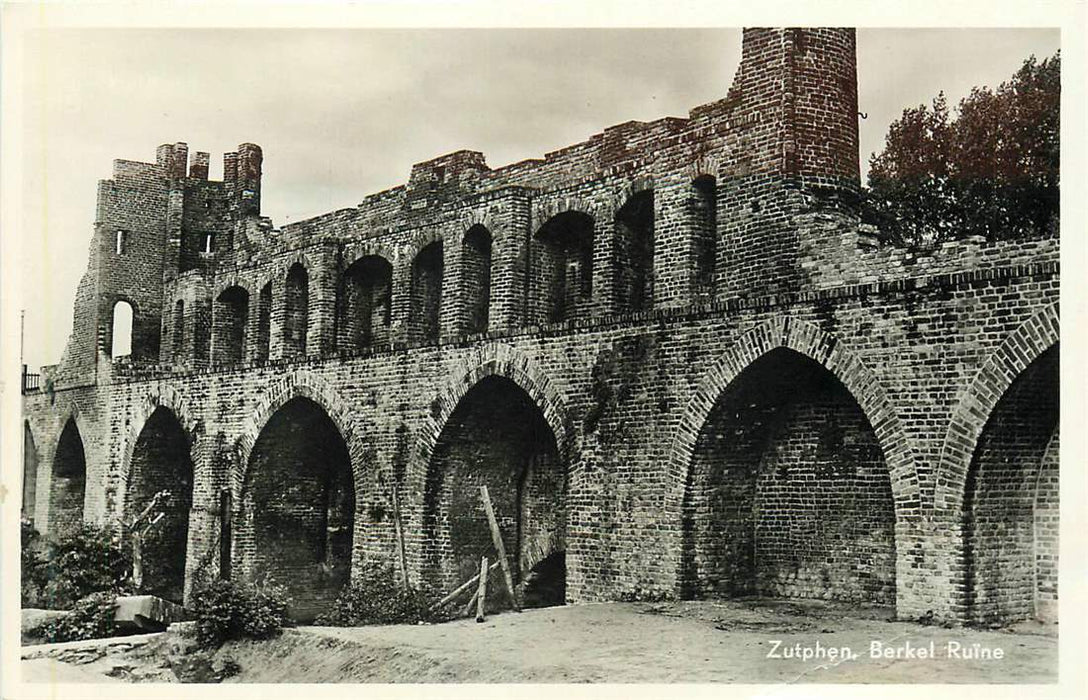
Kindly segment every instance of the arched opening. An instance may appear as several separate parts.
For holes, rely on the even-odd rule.
[[[1059,349],[1056,345],[1033,362],[1016,378],[995,406],[977,442],[966,483],[965,504],[965,556],[969,620],[985,624],[1004,624],[1031,618],[1057,620],[1058,517],[1059,375]]]
[[[257,337],[254,352],[254,359],[258,361],[268,360],[270,347],[271,329],[272,283],[268,282],[261,288],[258,298],[257,315]]]
[[[533,296],[537,301],[537,320],[541,322],[558,322],[573,318],[588,316],[592,305],[594,219],[585,213],[569,211],[558,214],[543,224],[534,237],[534,269],[532,283],[535,289]]]
[[[565,595],[566,505],[566,468],[558,453],[555,435],[531,397],[514,382],[496,375],[483,378],[461,400],[438,437],[429,465],[424,497],[424,576],[445,590],[478,574],[481,556],[495,557],[490,528],[481,504],[480,485],[487,485],[516,585],[523,591],[526,605],[563,604]],[[496,603],[510,602],[504,595],[495,595]]]
[[[653,297],[654,229],[654,199],[652,190],[645,190],[632,195],[616,214],[615,277],[618,312],[634,312],[651,308]]]
[[[83,524],[84,502],[86,477],[86,465],[83,441],[74,418],[69,418],[63,429],[54,454],[52,469],[52,483],[50,491],[49,532],[54,538],[59,540],[80,530]]]
[[[286,278],[285,293],[284,346],[284,356],[289,357],[305,356],[306,350],[309,302],[308,287],[308,274],[305,268],[299,263],[295,263],[290,269]]]
[[[709,175],[701,175],[693,180],[691,187],[691,200],[690,205],[692,232],[693,290],[698,301],[705,302],[713,300],[714,294],[717,250],[717,208],[716,179]]]
[[[120,300],[115,303],[112,311],[111,332],[111,358],[117,358],[132,355],[132,339],[134,314],[132,305],[128,301]]]
[[[348,447],[336,426],[320,405],[305,397],[290,399],[271,417],[254,443],[248,462],[235,550],[242,558],[241,567],[253,581],[269,580],[287,587],[292,602],[289,613],[296,621],[308,621],[326,611],[350,577],[355,509],[355,490]]]
[[[28,421],[24,421],[23,464],[22,501],[21,514],[22,518],[33,521],[35,512],[39,456],[34,438]]]
[[[249,309],[249,292],[240,286],[230,286],[216,298],[214,313],[213,344],[215,357],[214,362],[221,365],[236,365],[244,360],[246,333]]]
[[[464,301],[464,310],[463,327],[467,333],[478,333],[486,331],[488,327],[491,278],[492,244],[491,234],[484,226],[476,224],[465,233],[462,258],[462,293]]]
[[[173,412],[159,406],[146,421],[138,436],[133,449],[125,503],[126,524],[130,529],[129,534],[140,533],[140,554],[142,574],[139,591],[180,603],[183,599],[190,510],[192,503],[194,472],[191,456],[191,440]],[[135,523],[131,521],[142,514],[145,516]]]
[[[179,361],[183,359],[184,348],[185,310],[185,301],[180,299],[175,301],[173,323],[173,357],[175,361]]]
[[[895,605],[895,513],[889,473],[881,446],[866,416],[848,390],[822,365],[792,350],[781,348],[768,352],[739,374],[720,397],[696,439],[684,507],[683,592],[686,597],[730,597],[754,595],[783,598],[810,598]]]
[[[384,257],[372,255],[358,259],[344,272],[341,285],[341,316],[339,326],[339,342],[341,348],[350,349],[386,343],[390,341],[392,266]]]
[[[442,299],[443,257],[443,245],[441,241],[437,241],[424,247],[412,262],[411,273],[409,331],[410,340],[416,342],[438,342],[440,333],[440,311]]]

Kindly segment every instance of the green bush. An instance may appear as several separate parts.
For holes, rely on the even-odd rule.
[[[449,618],[440,611],[430,612],[430,608],[438,598],[429,591],[412,588],[404,590],[391,567],[372,563],[365,566],[342,591],[330,610],[316,619],[315,624],[333,626],[352,626],[443,621]]]
[[[191,607],[195,615],[196,639],[201,648],[217,648],[228,640],[245,638],[264,639],[274,636],[287,624],[287,609],[289,601],[282,586],[269,585],[260,587],[231,581],[215,581],[197,590],[192,597]]]
[[[52,609],[70,609],[79,601],[93,593],[104,592],[119,594],[129,592],[131,588],[130,580],[131,562],[119,539],[108,530],[85,525],[80,531],[48,546],[45,557],[31,577],[40,576],[44,582],[39,599],[40,606]]]
[[[130,591],[130,561],[117,537],[107,530],[86,526],[80,531],[57,542],[46,542],[29,521],[24,519],[21,523],[21,564],[22,578],[21,603],[23,607],[37,607],[59,610],[71,609],[77,602],[96,592],[124,593]]]
[[[24,517],[21,521],[21,607],[26,608],[40,607],[42,603],[42,595],[44,587],[48,581],[48,574],[46,570],[45,546],[41,536],[29,520]]]
[[[116,595],[111,592],[98,592],[78,601],[63,616],[44,622],[28,632],[29,636],[38,638],[47,643],[56,642],[79,641],[113,636],[116,607]]]

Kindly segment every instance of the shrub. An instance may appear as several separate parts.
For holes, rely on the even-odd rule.
[[[430,612],[429,608],[438,598],[430,591],[410,587],[406,591],[399,582],[392,567],[371,563],[366,565],[341,592],[330,610],[316,619],[314,624],[334,626],[351,626],[442,621],[448,617],[440,611]]]
[[[116,595],[111,592],[97,592],[76,602],[69,611],[62,616],[45,622],[29,631],[29,636],[39,638],[45,642],[56,642],[79,641],[113,636],[116,607]]]
[[[23,608],[39,607],[42,603],[42,593],[45,585],[48,581],[48,574],[45,569],[46,559],[44,555],[44,543],[40,535],[29,520],[24,517],[21,521],[21,604]]]
[[[287,624],[286,614],[289,601],[283,588],[275,585],[258,586],[230,581],[215,581],[196,591],[193,596],[191,607],[194,611],[197,643],[204,648],[217,648],[228,640],[245,638],[264,639],[274,636]]]
[[[70,609],[78,601],[96,592],[110,592],[116,595],[130,591],[130,559],[122,548],[120,540],[108,530],[85,525],[79,532],[48,546],[46,556],[39,569],[44,579],[39,602],[45,607],[52,609]]]

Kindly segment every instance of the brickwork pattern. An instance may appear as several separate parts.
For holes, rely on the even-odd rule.
[[[844,29],[747,29],[737,76],[723,100],[693,108],[687,117],[623,123],[540,158],[491,169],[478,152],[460,151],[414,165],[407,183],[346,208],[277,229],[260,213],[262,150],[250,143],[224,156],[224,181],[207,180],[208,157],[177,143],[160,147],[155,163],[115,162],[113,178],[102,182],[88,270],[78,290],[72,336],[60,365],[42,369],[42,389],[25,395],[27,424],[38,453],[34,517],[52,537],[81,522],[116,523],[131,513],[125,491],[146,450],[139,437],[154,410],[169,409],[188,439],[193,476],[184,591],[223,570],[220,553],[227,550],[237,576],[252,576],[278,559],[275,542],[260,543],[246,520],[260,491],[309,539],[280,557],[307,614],[315,612],[364,561],[398,564],[392,494],[401,505],[409,577],[418,583],[434,568],[461,573],[452,552],[485,546],[473,535],[446,546],[427,518],[454,508],[449,532],[479,532],[479,515],[448,492],[429,511],[427,493],[435,473],[470,490],[482,477],[481,462],[528,466],[521,490],[496,482],[496,503],[515,534],[519,573],[550,560],[569,602],[663,595],[763,593],[894,603],[899,616],[971,620],[991,613],[1008,618],[1056,605],[1055,483],[1057,435],[1042,431],[1015,531],[1022,539],[1015,576],[983,575],[975,564],[1004,557],[1004,535],[972,540],[973,476],[1001,472],[979,467],[980,448],[999,463],[1018,451],[984,430],[1018,377],[1058,343],[1059,248],[1057,238],[1013,243],[954,242],[921,256],[884,248],[851,207],[858,184],[854,33]],[[719,413],[756,364],[790,353],[836,389],[761,397],[776,429],[711,446],[706,440],[734,420]],[[58,500],[70,438],[60,439],[70,422],[82,440],[87,474],[82,499]],[[134,306],[134,358],[108,358],[111,306],[121,298]],[[303,448],[316,434],[340,451],[331,459],[342,481],[319,483]],[[519,408],[489,413],[474,388],[502,379]],[[718,510],[691,509],[692,485],[713,472]],[[546,425],[555,449],[525,449],[514,428]],[[116,230],[130,233],[123,254],[115,253]],[[701,542],[695,532],[725,533]]]

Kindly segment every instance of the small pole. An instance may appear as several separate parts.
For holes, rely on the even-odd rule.
[[[493,541],[503,573],[505,585],[508,591],[512,606],[515,611],[521,611],[513,585],[512,577],[501,535],[486,485],[480,485],[481,497],[487,516]]]
[[[220,567],[219,576],[221,580],[228,581],[231,577],[232,538],[231,529],[232,494],[229,488],[223,488],[220,493]]]
[[[143,578],[142,555],[142,532],[137,531],[133,533],[132,568],[133,585],[137,593],[142,589]]]
[[[488,560],[485,555],[481,561],[481,568],[479,578],[479,584],[476,595],[477,599],[477,609],[476,622],[481,623],[485,621],[485,606],[486,592],[488,573]]]
[[[472,595],[464,608],[463,612],[464,616],[470,616],[474,607],[475,608],[478,597],[478,590],[473,592],[473,595]],[[475,580],[478,581],[478,575]]]
[[[394,515],[394,520],[402,577],[403,589],[408,590],[409,584],[405,542],[398,496],[395,484],[391,489]]]

